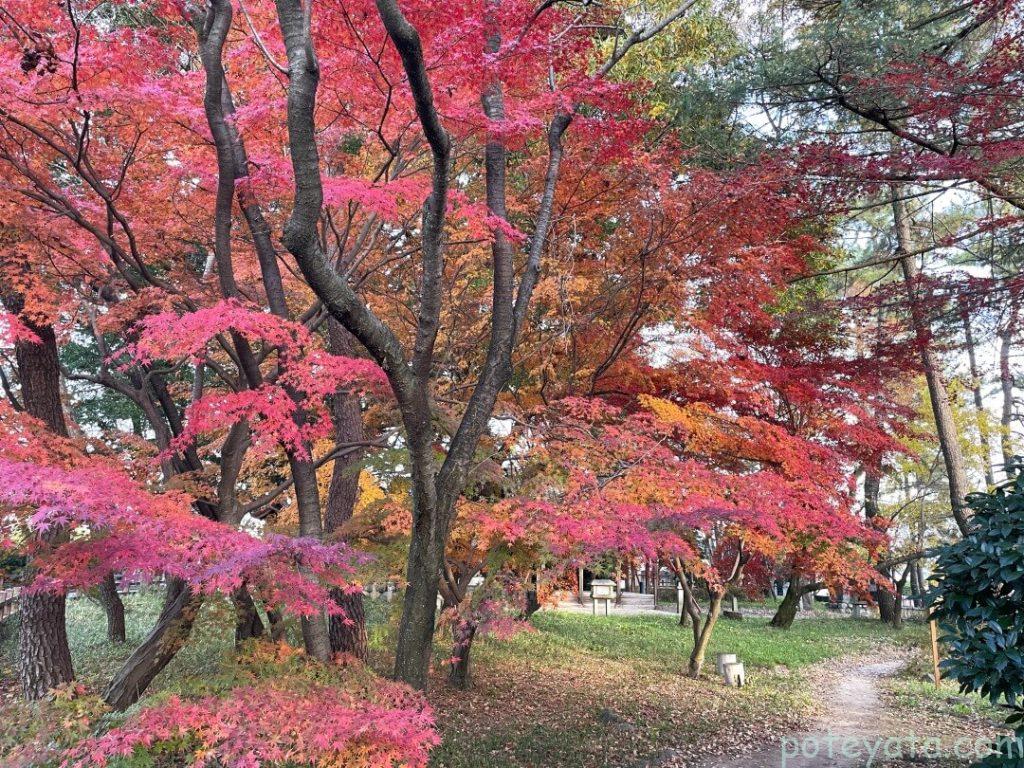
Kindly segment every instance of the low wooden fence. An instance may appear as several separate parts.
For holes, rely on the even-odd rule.
[[[4,588],[0,585],[0,623],[18,611],[19,602],[18,597],[21,589],[16,587],[8,588]]]

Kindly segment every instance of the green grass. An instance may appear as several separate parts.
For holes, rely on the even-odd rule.
[[[633,660],[638,663],[676,670],[684,665],[692,644],[691,629],[679,627],[674,616],[595,617],[578,614],[545,612],[534,616],[533,623],[540,632],[520,635],[512,641],[522,652],[571,663],[574,655],[584,651],[608,658]],[[754,617],[738,621],[720,620],[714,631],[707,656],[712,662],[716,652],[737,653],[744,663],[752,667],[784,666],[795,669],[833,657],[869,652],[881,643],[919,644],[924,628],[910,624],[900,631],[891,630],[876,621],[848,619],[804,619],[797,621],[791,629],[783,631],[770,628],[764,618]]]

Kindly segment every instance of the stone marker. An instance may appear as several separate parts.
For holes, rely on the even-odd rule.
[[[745,673],[743,663],[739,662],[725,664],[723,670],[723,679],[726,684],[733,687],[743,687],[745,684]]]

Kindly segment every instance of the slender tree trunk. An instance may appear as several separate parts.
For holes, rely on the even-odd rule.
[[[701,610],[693,594],[691,585],[684,570],[677,566],[675,569],[677,577],[683,589],[683,605],[678,607],[680,612],[679,625],[685,627],[691,624],[695,646],[699,639],[701,623]]]
[[[695,621],[695,632],[696,636],[694,647],[689,658],[688,669],[689,675],[694,678],[699,677],[709,643],[715,626],[721,612],[721,607],[725,592],[720,593],[713,593],[708,612],[700,629],[696,629],[697,625]]]
[[[919,601],[919,596],[921,595],[922,591],[921,585],[919,581],[919,572],[914,563],[907,566],[910,570],[910,585],[914,607],[918,607]]]
[[[299,516],[299,536],[322,540],[323,532],[318,491],[315,469],[311,461],[292,455],[289,459]],[[327,615],[324,611],[313,615],[301,617],[301,626],[306,652],[312,657],[322,661],[329,661],[332,656]]]
[[[212,0],[204,13],[197,14],[195,20],[201,58],[206,75],[204,107],[216,150],[218,173],[215,219],[215,257],[221,292],[226,299],[240,294],[234,278],[231,257],[232,212],[237,188],[236,179],[248,176],[244,146],[233,122],[226,115],[234,109],[222,62],[223,48],[231,25],[232,5],[224,0]],[[271,311],[282,317],[289,317],[272,243],[266,236],[260,209],[248,194],[239,195],[239,204],[250,226]],[[323,533],[319,492],[313,462],[294,451],[287,451],[298,511],[300,536],[321,540]],[[329,661],[331,654],[327,615],[323,612],[316,615],[302,617],[301,622],[305,648],[309,655],[322,661]],[[261,382],[261,373],[247,342],[237,334],[231,334],[248,386],[257,387]],[[293,417],[297,427],[301,427],[306,417],[300,408]],[[288,394],[297,404],[301,400],[291,388],[285,387]]]
[[[1000,342],[999,355],[999,365],[1001,392],[1002,396],[1000,445],[1004,467],[1008,466],[1015,453],[1012,431],[1014,412],[1013,396],[1014,392],[1014,380],[1010,362],[1012,346],[1016,331],[1019,302],[1015,295],[1011,300],[1008,310],[1008,317],[998,334]]]
[[[168,584],[163,610],[154,627],[147,637],[126,662],[115,676],[104,693],[104,700],[116,711],[122,711],[136,702],[151,683],[187,641],[202,603],[202,598],[191,591],[182,581],[171,580]]]
[[[952,512],[957,525],[962,534],[966,535],[970,528],[965,500],[969,488],[964,461],[959,441],[959,436],[942,373],[941,363],[931,347],[931,330],[918,294],[919,273],[913,256],[907,255],[914,252],[912,221],[899,194],[899,187],[893,186],[893,208],[898,250],[902,256],[900,261],[908,294],[911,317],[921,360],[928,387],[934,419],[947,476]]]
[[[980,444],[984,455],[984,469],[987,486],[995,485],[995,479],[991,455],[991,448],[988,424],[988,414],[984,404],[982,388],[982,379],[978,367],[970,315],[968,308],[964,305],[961,312],[964,330],[965,344],[968,357],[972,393]]]
[[[108,639],[114,642],[122,643],[126,641],[125,608],[118,592],[113,572],[110,572],[98,586],[98,596],[106,614]]]
[[[472,643],[477,629],[475,622],[463,619],[459,619],[453,627],[453,639],[454,643],[452,654],[453,660],[449,675],[449,680],[452,686],[463,691],[468,687],[470,676],[470,663]]]

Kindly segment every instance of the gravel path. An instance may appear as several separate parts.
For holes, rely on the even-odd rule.
[[[885,746],[881,744],[893,730],[886,716],[879,692],[879,681],[898,672],[905,662],[895,661],[865,664],[852,669],[823,694],[819,716],[809,732],[784,737],[781,744],[773,744],[756,753],[725,759],[719,758],[705,763],[704,768],[859,768],[882,756],[877,750]]]

